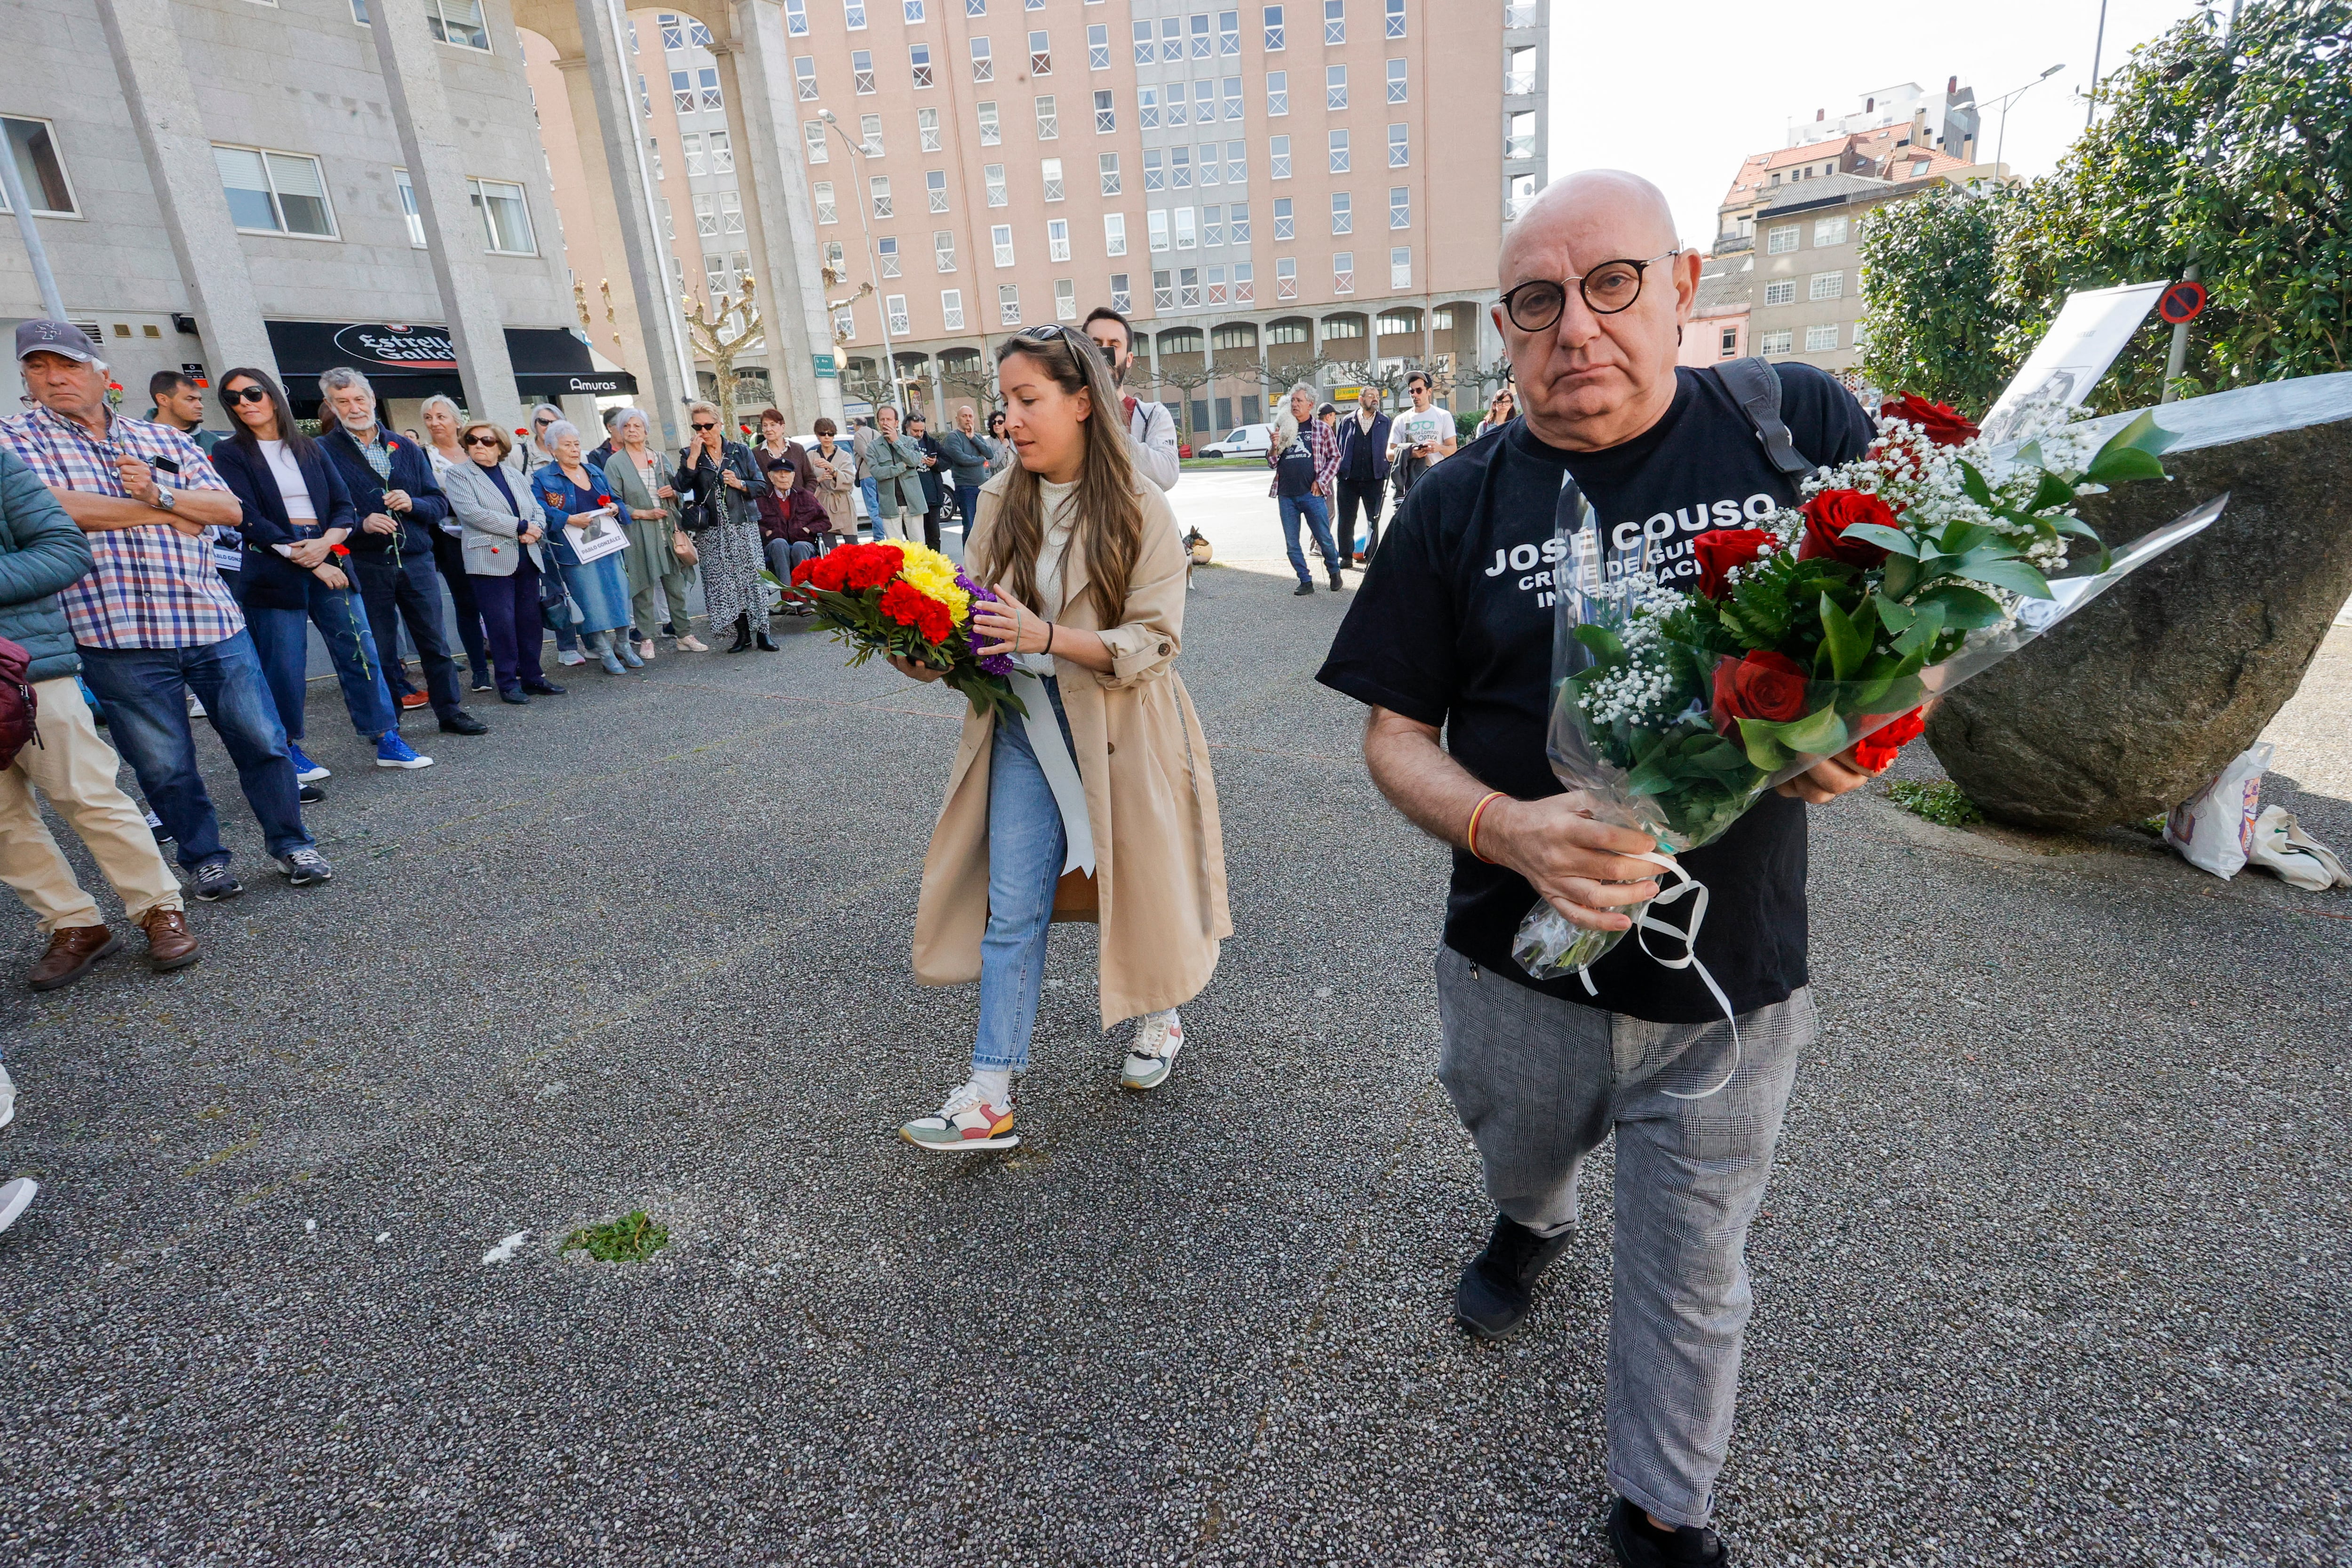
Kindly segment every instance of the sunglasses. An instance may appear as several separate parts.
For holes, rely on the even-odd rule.
[[[231,405],[245,403],[266,403],[270,399],[267,389],[257,385],[248,385],[236,390],[225,391],[222,395],[225,403]]]
[[[698,432],[709,432],[716,430],[719,426],[714,423],[698,423],[693,424],[691,427]]]
[[[463,444],[467,447],[479,446],[494,447],[499,444],[495,437],[476,435],[464,437]]]

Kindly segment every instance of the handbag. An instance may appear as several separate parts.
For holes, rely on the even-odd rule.
[[[40,744],[37,721],[37,698],[29,677],[30,653],[22,645],[0,637],[0,768],[6,768],[26,743]]]
[[[673,482],[681,489],[678,527],[684,533],[698,535],[724,521],[723,500],[719,491],[724,487],[715,467],[711,471],[710,490],[703,489],[702,470],[688,462],[689,450],[681,452],[677,470]]]
[[[698,553],[689,535],[682,529],[674,531],[672,544],[673,555],[680,566],[693,566],[698,562]]]

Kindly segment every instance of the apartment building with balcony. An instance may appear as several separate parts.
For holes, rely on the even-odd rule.
[[[1154,388],[1195,431],[1258,418],[1279,374],[1315,365],[1326,384],[1403,361],[1482,366],[1500,353],[1486,312],[1504,222],[1544,183],[1545,0],[1297,0],[1244,6],[1157,0],[782,0],[783,97],[738,121],[790,126],[788,154],[805,183],[811,232],[788,237],[804,268],[823,279],[833,351],[851,405],[881,398],[940,408],[987,397],[995,343],[1010,331],[1111,304],[1139,323],[1137,389]],[[630,15],[644,129],[674,281],[689,294],[726,296],[761,247],[756,205],[741,200],[714,143],[727,42],[682,12]],[[592,205],[558,159],[555,195],[568,237],[596,224]]]

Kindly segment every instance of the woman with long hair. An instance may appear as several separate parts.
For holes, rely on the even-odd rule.
[[[935,1113],[905,1124],[901,1136],[927,1151],[996,1150],[1014,1145],[1013,1076],[1025,1068],[1042,985],[1047,933],[1057,902],[1092,906],[1098,929],[1098,1014],[1104,1029],[1139,1017],[1119,1082],[1140,1091],[1164,1083],[1184,1038],[1177,1008],[1205,986],[1231,926],[1217,804],[1205,739],[1174,669],[1184,607],[1186,554],[1169,502],[1136,472],[1115,386],[1096,347],[1076,330],[1055,323],[1021,331],[997,351],[1013,466],[982,488],[966,569],[998,598],[974,603],[971,631],[981,655],[1011,657],[1026,718],[968,716],[924,868],[912,959],[919,984],[981,983],[980,1017],[969,1076]],[[902,673],[929,681],[940,672],[894,658]]]
[[[397,713],[361,596],[344,567],[349,558],[338,551],[361,521],[335,466],[300,428],[280,385],[266,371],[242,366],[225,373],[217,393],[232,431],[211,453],[215,469],[242,503],[243,559],[237,593],[304,791],[322,800],[317,786],[331,773],[303,752],[307,624],[316,624],[334,668],[351,721],[385,768],[413,768],[431,763],[405,745],[397,731]]]
[[[578,614],[576,624],[584,649],[597,656],[608,675],[622,675],[644,664],[624,635],[629,616],[625,574],[614,552],[583,557],[580,550],[609,530],[620,530],[619,510],[604,471],[588,463],[582,450],[582,434],[569,420],[551,424],[541,439],[554,458],[531,474],[531,488],[542,510],[547,538]],[[575,528],[583,534],[576,542],[569,536]]]
[[[1507,383],[1492,395],[1487,413],[1476,427],[1472,439],[1477,439],[1507,425],[1517,415],[1516,395],[1511,385]]]

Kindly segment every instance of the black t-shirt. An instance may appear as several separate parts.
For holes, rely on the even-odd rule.
[[[1649,530],[1668,579],[1696,577],[1689,541],[1708,529],[1745,527],[1797,499],[1796,482],[1772,468],[1754,427],[1714,371],[1682,368],[1667,415],[1634,440],[1597,453],[1570,453],[1543,445],[1522,419],[1435,466],[1405,499],[1317,679],[1335,690],[1444,730],[1449,752],[1486,786],[1526,799],[1561,792],[1545,752],[1553,631],[1550,544],[1563,475],[1573,475],[1604,529]],[[1697,953],[1739,1013],[1781,1001],[1807,982],[1806,826],[1801,805],[1769,794],[1714,844],[1677,858],[1711,892]],[[1444,942],[1498,974],[1563,998],[1657,1022],[1701,1023],[1722,1016],[1694,970],[1667,970],[1643,954],[1631,932],[1591,969],[1597,997],[1575,976],[1538,984],[1509,955],[1514,934],[1538,896],[1520,876],[1455,852]],[[1782,414],[1800,452],[1820,465],[1853,460],[1874,436],[1868,418],[1839,383],[1812,366],[1781,363]],[[1687,899],[1660,915],[1679,926],[1691,908]],[[1681,944],[1654,936],[1653,946],[1674,956]]]

